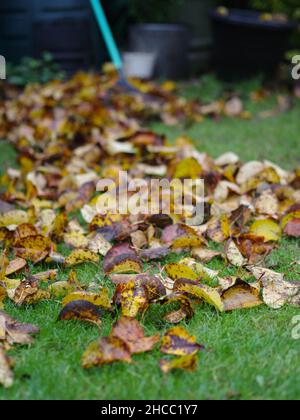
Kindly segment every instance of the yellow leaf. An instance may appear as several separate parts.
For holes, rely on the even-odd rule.
[[[266,219],[262,220],[258,220],[254,222],[250,228],[250,233],[264,238],[265,242],[274,241],[278,241],[280,240],[282,231],[279,225],[274,221],[270,219]]]

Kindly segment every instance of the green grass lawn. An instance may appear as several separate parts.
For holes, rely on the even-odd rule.
[[[116,364],[86,371],[81,368],[81,356],[88,344],[100,335],[96,327],[77,322],[58,322],[57,318],[61,307],[60,302],[41,302],[34,307],[17,308],[11,303],[6,304],[7,312],[20,321],[38,324],[42,330],[31,347],[16,348],[10,353],[16,360],[14,386],[8,390],[0,389],[0,399],[295,399],[300,399],[300,341],[292,339],[292,318],[300,313],[296,308],[286,307],[276,312],[263,306],[256,309],[220,314],[207,305],[198,308],[195,316],[186,326],[210,351],[199,354],[198,370],[194,373],[174,372],[165,377],[160,371],[157,361],[162,357],[158,348],[153,352],[134,357],[133,365]],[[202,151],[207,152],[215,157],[224,152],[231,151],[238,153],[244,160],[269,159],[289,169],[299,164],[300,148],[300,105],[299,100],[292,111],[270,119],[246,121],[223,119],[217,123],[209,120],[189,128],[177,127],[166,127],[161,124],[155,124],[155,129],[166,134],[172,139],[183,133],[190,135]],[[300,280],[299,268],[291,263],[299,259],[299,240],[282,240],[280,248],[268,256],[268,265],[278,271],[285,273],[289,279]],[[162,319],[168,308],[154,305],[146,314],[143,323],[148,334],[156,332],[158,328],[163,332],[169,328]],[[104,281],[101,267],[87,264],[77,268],[79,279],[83,282]],[[14,162],[14,153],[5,142],[0,142],[0,165],[1,171]],[[215,260],[207,266],[221,270],[221,275],[234,274],[236,270],[227,268],[221,260]],[[112,323],[112,316],[108,314],[103,317],[103,328],[100,334],[107,335]],[[67,279],[68,271],[59,273],[59,279]],[[272,106],[272,100],[257,108]],[[247,104],[252,111],[257,109],[252,104]],[[216,85],[212,85],[212,90],[216,89]]]

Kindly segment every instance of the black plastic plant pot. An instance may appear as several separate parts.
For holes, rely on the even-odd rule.
[[[188,56],[191,34],[188,26],[183,24],[137,24],[130,27],[130,51],[135,52],[146,52],[155,53],[156,57],[155,72],[155,77],[178,79],[185,79],[189,74],[189,63]]]
[[[226,80],[244,79],[260,73],[271,77],[275,74],[279,64],[289,46],[289,38],[296,26],[295,22],[271,20],[262,20],[259,12],[254,11],[230,9],[228,14],[224,15],[215,10],[211,14],[213,27],[214,47],[214,63],[219,77]]]

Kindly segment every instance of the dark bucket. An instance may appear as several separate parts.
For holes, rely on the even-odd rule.
[[[229,10],[229,15],[222,15],[215,10],[211,14],[213,27],[214,47],[214,63],[219,77],[226,80],[242,79],[259,73],[269,76],[274,76],[278,66],[289,46],[289,39],[296,25],[292,22],[270,21],[263,21],[259,12],[244,10],[235,10]]]
[[[139,24],[131,27],[130,30],[130,51],[137,52],[154,52],[157,57],[155,72],[155,76],[159,77],[177,79],[185,79],[189,74],[188,56],[191,36],[188,26],[181,24]]]

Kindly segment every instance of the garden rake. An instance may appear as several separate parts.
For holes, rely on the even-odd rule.
[[[112,61],[115,67],[119,74],[119,79],[116,85],[129,93],[142,93],[127,81],[123,71],[123,63],[119,49],[115,40],[107,18],[100,0],[90,0],[91,4],[97,23],[102,34],[107,48]]]

